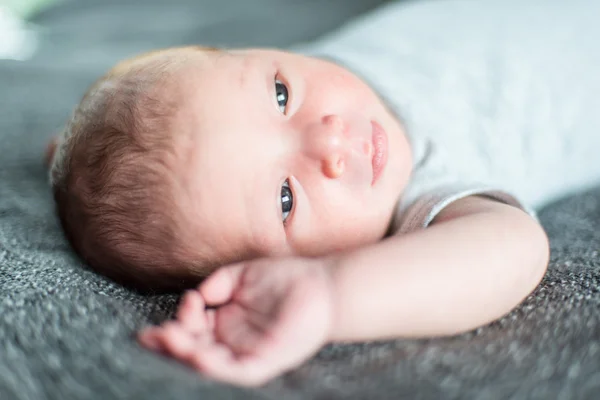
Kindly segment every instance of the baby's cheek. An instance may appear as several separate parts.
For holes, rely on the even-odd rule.
[[[335,90],[346,91],[356,85],[355,79],[351,74],[344,70],[333,71],[333,74],[329,76],[332,87]]]
[[[370,114],[372,110],[376,108],[379,103],[379,99],[371,89],[360,80],[352,75],[348,77],[344,77],[342,82],[336,92],[338,96],[338,101],[343,102],[346,108],[357,112]]]
[[[350,92],[355,92],[360,91],[360,83],[353,74],[343,69],[336,69],[329,74],[325,79],[326,82],[328,82],[329,90],[335,91],[337,93],[342,94],[346,94]]]
[[[311,214],[297,219],[295,224],[291,224],[288,228],[288,241],[291,249],[296,256],[315,257],[331,254],[333,252],[344,248],[347,242],[346,233],[343,229],[338,229],[336,221],[320,217],[316,211]]]

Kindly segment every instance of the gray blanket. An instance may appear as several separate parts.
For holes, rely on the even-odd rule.
[[[32,60],[24,62],[0,61],[0,399],[126,399],[133,398],[286,399],[307,398],[330,399],[467,399],[600,399],[600,229],[600,189],[567,198],[544,209],[539,215],[551,238],[552,256],[549,271],[539,288],[517,309],[499,321],[470,333],[452,338],[328,346],[304,366],[259,389],[243,389],[211,382],[177,363],[141,349],[131,336],[139,327],[171,318],[179,297],[173,295],[142,296],[114,284],[90,271],[72,254],[55,217],[42,160],[44,144],[59,129],[87,86],[114,62],[133,53],[158,47],[187,44],[286,46],[310,39],[377,5],[383,0],[252,0],[128,0],[83,0],[62,3],[36,17],[42,36],[41,49]]]

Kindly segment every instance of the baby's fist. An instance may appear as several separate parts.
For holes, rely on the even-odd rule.
[[[280,259],[263,259],[223,267],[208,278],[198,289],[206,305],[215,307],[210,316],[210,323],[201,322],[205,333],[200,335],[189,312],[179,314],[180,333],[176,335],[172,334],[164,335],[161,348],[175,357],[191,365],[212,378],[242,385],[259,385],[280,374],[296,367],[316,353],[326,342],[330,332],[333,316],[333,293],[329,262],[323,259],[284,258]],[[203,308],[197,312],[197,319],[205,321],[207,316]],[[182,337],[184,331],[190,331],[189,340]],[[184,347],[180,342],[188,342]],[[182,353],[182,348],[189,349]]]

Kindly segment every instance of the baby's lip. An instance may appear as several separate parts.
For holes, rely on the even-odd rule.
[[[378,181],[386,165],[388,157],[388,139],[387,134],[383,127],[378,123],[372,119],[371,123],[372,129],[372,157],[371,162],[373,174],[371,185],[372,186]]]

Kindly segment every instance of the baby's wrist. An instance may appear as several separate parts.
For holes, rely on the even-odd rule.
[[[327,279],[327,285],[330,314],[329,328],[327,334],[327,342],[329,343],[334,342],[339,340],[339,317],[342,307],[338,289],[339,279],[338,280],[340,265],[343,259],[336,255],[334,256],[327,256],[324,260],[324,267]]]

